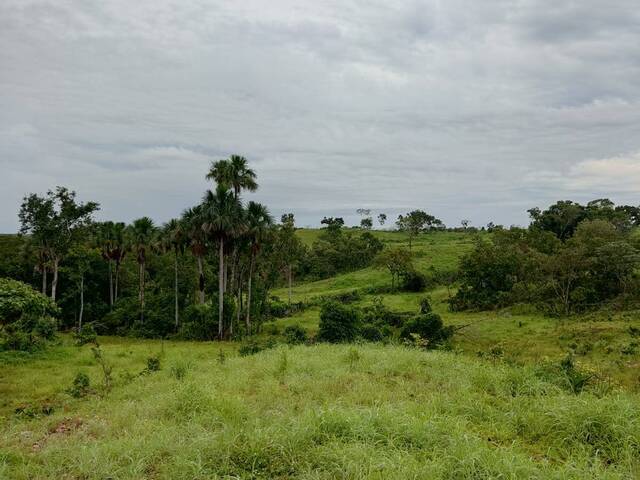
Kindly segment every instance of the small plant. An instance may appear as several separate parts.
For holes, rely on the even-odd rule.
[[[640,327],[630,326],[628,328],[628,333],[633,337],[639,337],[640,335]]]
[[[91,343],[96,345],[97,339],[97,334],[92,324],[87,324],[80,329],[74,332],[73,336],[75,341],[76,346],[82,346]]]
[[[217,357],[217,362],[219,365],[223,365],[226,361],[226,356],[225,352],[221,349],[220,348]]]
[[[637,351],[638,343],[636,342],[630,342],[629,344],[623,345],[621,349],[621,353],[625,355],[634,355]]]
[[[66,390],[68,394],[75,398],[83,398],[87,396],[91,391],[90,384],[90,380],[88,376],[84,373],[78,372],[74,379],[71,387]]]
[[[355,348],[350,348],[347,354],[346,359],[349,365],[349,369],[353,370],[361,358],[359,351]]]
[[[239,355],[244,357],[255,354],[267,349],[275,347],[275,342],[266,342],[262,343],[255,339],[249,339],[242,344],[238,350]]]
[[[593,378],[594,374],[585,372],[576,367],[573,356],[570,352],[560,363],[560,367],[567,383],[570,391],[575,394],[580,394]]]
[[[177,380],[181,381],[185,378],[190,367],[188,363],[180,361],[172,365],[170,371],[171,376]]]
[[[282,349],[280,352],[280,355],[276,372],[276,376],[281,384],[284,384],[288,368],[288,358],[286,350]]]
[[[103,387],[105,392],[109,392],[111,389],[113,384],[112,371],[112,366],[107,362],[99,345],[95,344],[97,345],[91,348],[95,359],[101,367],[103,375]]]
[[[152,357],[148,357],[147,361],[146,372],[148,373],[160,371],[161,367],[160,359],[159,356],[150,356]]]

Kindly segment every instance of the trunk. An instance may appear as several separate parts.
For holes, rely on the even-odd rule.
[[[81,331],[82,329],[83,316],[84,306],[84,275],[82,275],[80,281],[80,308],[78,320],[78,330]]]
[[[113,309],[114,297],[113,279],[112,266],[112,261],[110,260],[108,261],[109,271],[109,297],[110,307],[111,311]]]
[[[219,271],[218,278],[219,282],[218,295],[218,338],[221,339],[223,338],[223,314],[224,292],[224,242],[221,237],[219,248]]]
[[[43,262],[42,269],[42,294],[46,296],[47,290],[47,268],[45,264]]]
[[[290,306],[292,302],[292,267],[290,263],[288,266],[288,300]]]
[[[252,252],[251,256],[249,269],[247,289],[247,308],[245,321],[246,327],[246,331],[247,335],[251,335],[251,324],[250,320],[251,308],[252,281],[254,262],[254,255]]]
[[[116,261],[115,276],[114,297],[114,301],[118,301],[118,291],[119,277],[120,261],[118,260]]]
[[[175,306],[174,304],[175,312],[175,328],[178,332],[179,322],[179,312],[178,289],[178,254],[176,251],[174,261],[174,286]]]
[[[141,262],[139,265],[140,270],[139,271],[139,297],[141,313],[141,323],[144,323],[144,318],[145,296],[145,263]]]
[[[241,323],[242,301],[242,286],[241,277],[238,278],[239,282],[237,292],[237,301],[236,322],[239,327],[240,321]]]
[[[203,270],[203,260],[202,256],[198,255],[197,260],[199,279],[199,296],[198,300],[200,304],[205,304],[205,289],[204,291],[205,284]]]
[[[231,256],[231,268],[230,285],[232,290],[236,285],[235,286],[236,275],[237,259],[238,255],[237,254],[237,248],[235,245]]]
[[[228,282],[228,262],[225,262],[224,265],[224,275],[223,292],[225,293],[227,292]]]
[[[51,298],[54,302],[56,299],[56,292],[58,280],[59,259],[55,256],[53,263],[53,279],[51,289]]]

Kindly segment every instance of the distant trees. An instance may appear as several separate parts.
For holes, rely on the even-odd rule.
[[[381,224],[379,225],[383,227],[387,220],[387,215],[384,213],[380,213],[377,218],[378,218],[378,223]]]
[[[129,239],[131,246],[135,253],[138,266],[138,296],[140,311],[140,321],[144,324],[145,294],[146,270],[147,257],[148,253],[152,246],[156,232],[156,228],[152,220],[148,217],[143,217],[134,220],[128,231]]]
[[[388,248],[381,251],[376,257],[373,264],[381,268],[386,268],[391,275],[391,283],[392,289],[396,288],[401,277],[409,272],[413,271],[412,256],[410,251],[400,248],[396,248],[392,249]]]
[[[365,230],[370,230],[373,226],[373,220],[369,217],[365,218],[363,218],[360,223],[360,227]]]
[[[443,227],[442,221],[433,216],[421,210],[414,210],[404,215],[399,215],[396,224],[399,230],[406,232],[409,238],[409,251],[412,247],[412,240],[420,233],[431,228],[435,227],[439,228]]]

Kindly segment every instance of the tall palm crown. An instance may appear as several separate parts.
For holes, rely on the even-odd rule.
[[[206,236],[203,227],[204,221],[202,204],[200,204],[188,209],[183,212],[181,220],[183,227],[185,236],[188,240],[188,242],[194,255],[204,255],[205,251]]]
[[[183,223],[179,220],[175,218],[164,224],[161,233],[161,237],[162,249],[165,251],[172,250],[176,253],[183,253],[186,240],[186,236]]]
[[[256,202],[250,201],[247,206],[246,214],[247,220],[247,233],[253,248],[258,247],[267,231],[272,226],[274,222],[266,206]]]
[[[212,164],[209,172],[206,177],[209,180],[213,180],[219,185],[228,185],[233,189],[234,195],[237,199],[242,190],[247,190],[252,192],[257,190],[258,186],[256,180],[257,176],[254,170],[248,167],[248,163],[245,157],[237,155],[233,155],[227,160],[220,160]]]
[[[133,223],[130,227],[129,231],[131,243],[137,253],[138,261],[140,264],[146,260],[146,254],[147,250],[152,244],[156,230],[153,221],[148,217],[142,217],[133,221]]]
[[[240,202],[230,190],[223,184],[219,184],[216,189],[215,193],[210,190],[207,191],[203,199],[202,206],[202,218],[203,222],[202,227],[205,232],[215,239],[226,239],[238,234],[243,230],[244,218],[242,207]]]

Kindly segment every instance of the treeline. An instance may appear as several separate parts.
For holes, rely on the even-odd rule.
[[[534,304],[549,314],[566,315],[600,306],[607,302],[616,302],[620,308],[640,300],[640,238],[634,228],[640,224],[640,208],[631,206],[615,206],[609,199],[598,199],[583,205],[569,201],[559,201],[545,210],[536,208],[529,210],[531,221],[529,228],[495,229],[491,239],[478,239],[473,251],[463,257],[459,269],[459,290],[450,300],[452,310],[500,308],[518,303]]]

